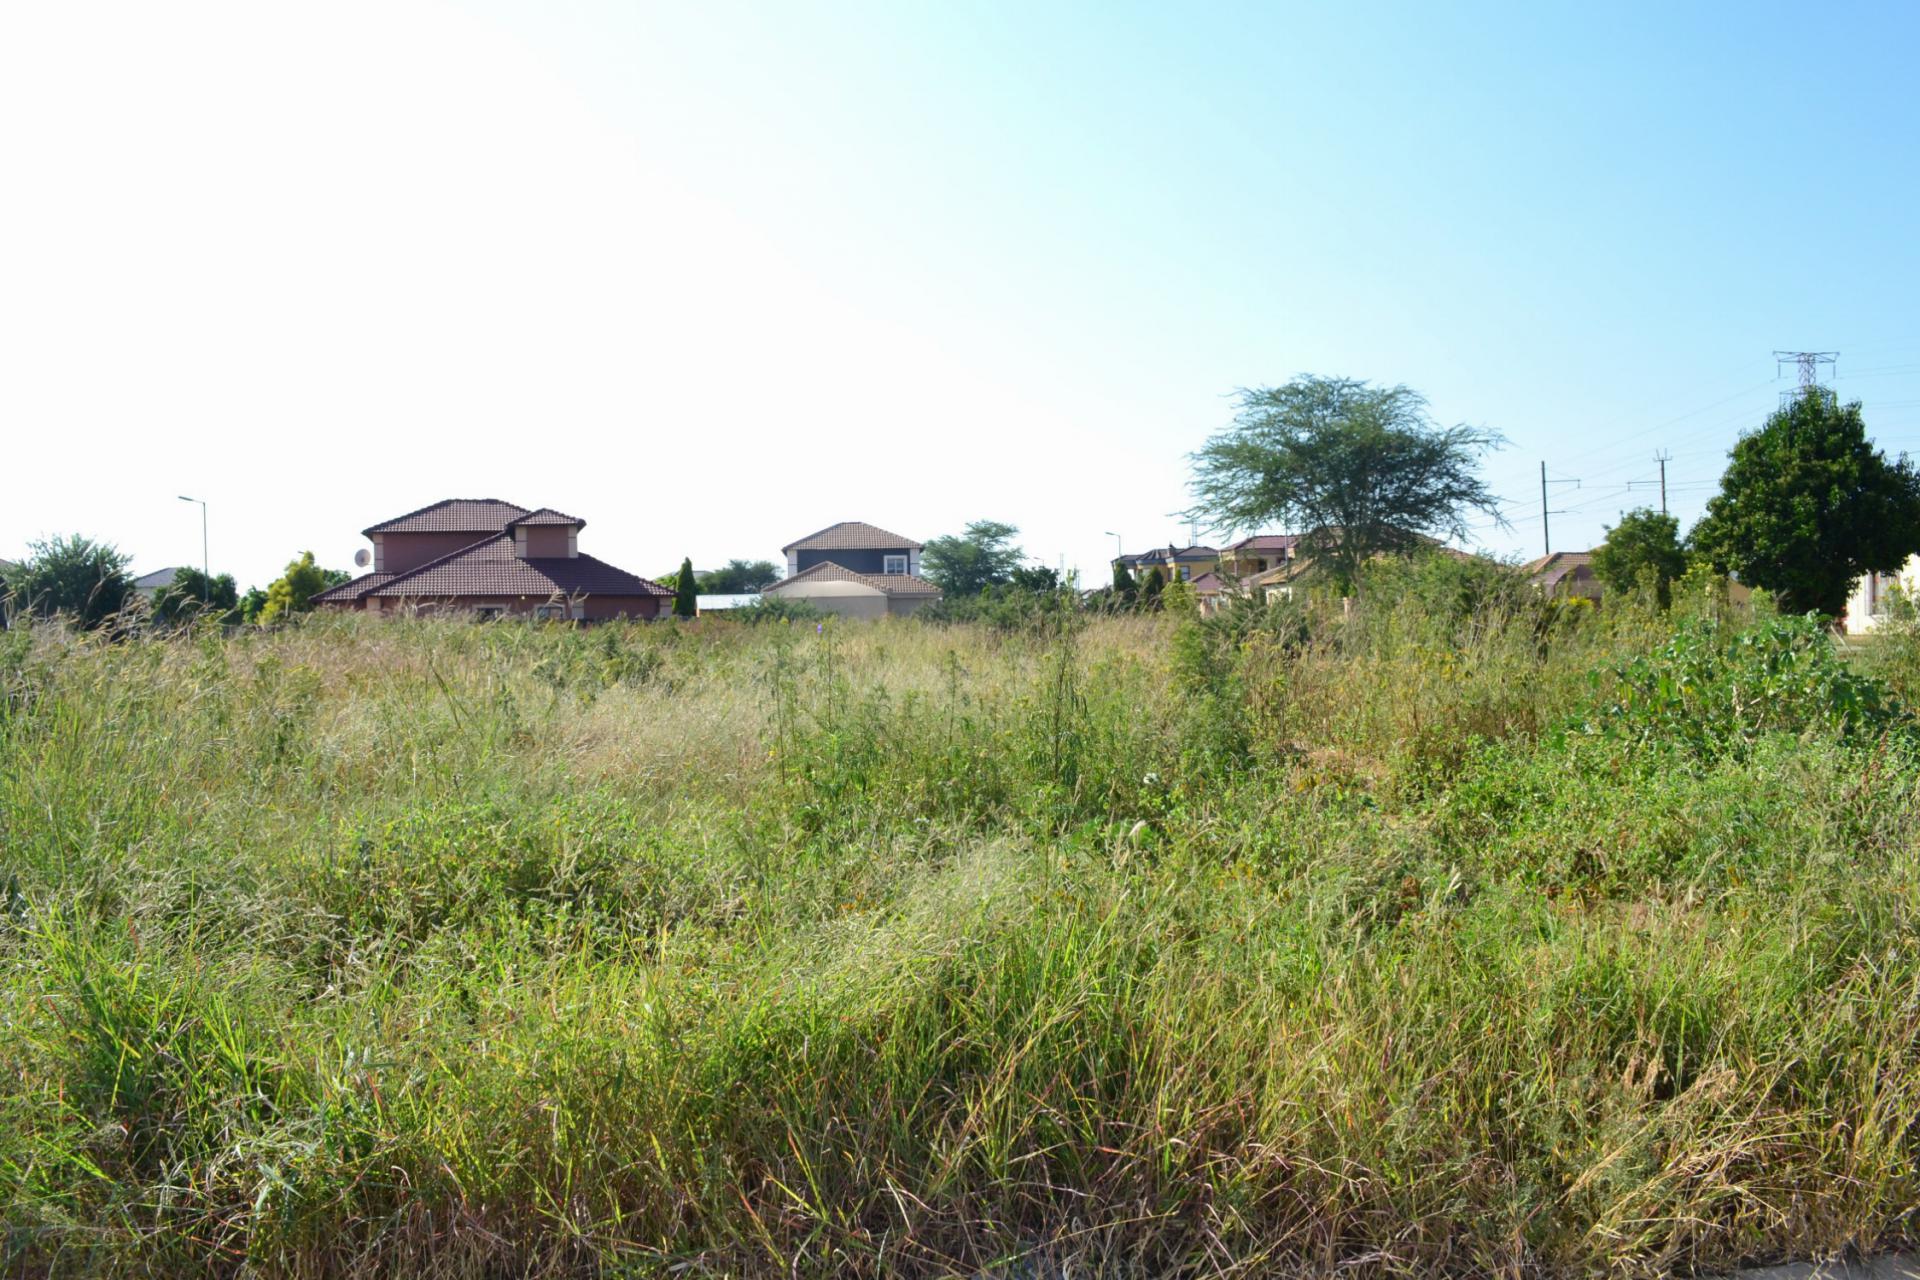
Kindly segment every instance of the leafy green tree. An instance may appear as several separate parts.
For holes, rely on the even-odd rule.
[[[1608,591],[1625,595],[1638,589],[1643,581],[1652,581],[1661,609],[1670,606],[1672,583],[1687,571],[1687,558],[1678,535],[1678,518],[1643,507],[1623,514],[1619,524],[1608,529],[1604,543],[1593,551],[1592,569]]]
[[[1166,577],[1161,566],[1155,564],[1146,576],[1139,593],[1139,604],[1142,609],[1153,611],[1160,607],[1160,598],[1166,585]]]
[[[76,534],[29,543],[29,558],[8,568],[5,573],[6,594],[12,598],[12,612],[47,617],[64,616],[83,628],[94,629],[104,625],[130,603],[133,597],[133,585],[125,570],[129,559],[114,547]]]
[[[1063,586],[1057,569],[1043,565],[1020,565],[1013,568],[1007,585],[1016,590],[1041,593],[1057,591]]]
[[[942,536],[927,543],[921,555],[922,574],[950,596],[973,596],[989,586],[1010,583],[1025,555],[1013,541],[1019,531],[1016,526],[998,521],[983,520],[969,523],[963,534]]]
[[[1301,553],[1318,561],[1341,587],[1351,587],[1364,564],[1380,554],[1409,552],[1440,536],[1465,534],[1465,515],[1477,511],[1499,520],[1497,501],[1476,473],[1480,454],[1503,443],[1496,433],[1460,425],[1442,428],[1431,419],[1424,397],[1404,386],[1376,387],[1359,380],[1302,375],[1282,387],[1240,390],[1234,426],[1210,439],[1192,458],[1195,504],[1185,515],[1218,530],[1253,529],[1277,523],[1302,530]]]
[[[1160,605],[1163,610],[1177,616],[1188,617],[1198,615],[1198,595],[1191,581],[1185,578],[1175,577],[1167,583],[1160,595]]]
[[[675,577],[675,589],[674,611],[675,615],[682,618],[693,618],[698,614],[697,599],[698,586],[690,558],[685,558]]]
[[[745,594],[755,592],[780,578],[780,567],[770,560],[730,559],[723,568],[698,575],[698,590],[705,594]]]
[[[1138,588],[1134,578],[1125,562],[1116,560],[1113,567],[1112,595],[1115,602],[1122,604],[1130,604],[1135,600]]]
[[[257,623],[267,602],[268,592],[262,588],[254,585],[239,599],[238,610],[241,621],[247,623]]]
[[[225,623],[239,620],[237,587],[231,575],[222,573],[209,581],[201,570],[180,567],[169,585],[156,594],[153,601],[153,618],[160,623],[182,623],[202,619]]]
[[[1843,613],[1853,584],[1865,572],[1895,572],[1920,548],[1920,476],[1904,455],[1893,462],[1868,442],[1860,403],[1842,405],[1828,392],[1816,388],[1796,398],[1735,444],[1719,491],[1690,535],[1693,548],[1721,572],[1733,572],[1746,584],[1772,591],[1785,611],[1836,617]]]
[[[350,579],[350,575],[338,570],[327,570],[317,566],[312,551],[305,551],[295,560],[288,563],[284,576],[270,584],[257,619],[263,626],[312,609],[312,597]]]

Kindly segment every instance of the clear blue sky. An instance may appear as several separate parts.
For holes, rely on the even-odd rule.
[[[1920,451],[1917,10],[1910,6],[1263,6],[382,3],[269,14],[252,5],[23,6],[0,18],[0,154],[15,193],[0,211],[0,336],[14,369],[0,381],[0,420],[28,465],[0,513],[0,556],[47,532],[78,530],[116,539],[145,567],[199,560],[196,494],[213,502],[215,568],[262,584],[299,548],[345,566],[363,525],[443,496],[497,496],[583,515],[583,548],[641,572],[759,555],[835,519],[864,519],[925,539],[986,516],[1021,525],[1028,550],[1102,575],[1117,530],[1131,549],[1184,534],[1186,455],[1229,420],[1231,390],[1307,371],[1405,383],[1427,394],[1437,417],[1496,428],[1513,443],[1487,465],[1515,523],[1477,534],[1499,554],[1537,554],[1540,461],[1552,469],[1555,547],[1587,547],[1623,507],[1653,500],[1654,450],[1669,450],[1673,507],[1690,522],[1710,492],[1732,439],[1777,403],[1773,348],[1839,349],[1837,390],[1860,400],[1882,446]]]

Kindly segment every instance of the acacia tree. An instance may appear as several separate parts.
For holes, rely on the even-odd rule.
[[[64,616],[85,629],[101,627],[129,603],[134,591],[126,570],[129,558],[111,545],[76,534],[29,543],[29,558],[5,570],[5,594],[11,598],[13,611],[45,617]]]
[[[1788,610],[1836,617],[1843,613],[1852,584],[1865,572],[1895,572],[1920,548],[1920,476],[1904,455],[1892,461],[1868,442],[1859,402],[1842,405],[1825,389],[1811,388],[1771,415],[1762,428],[1741,437],[1732,450],[1720,490],[1689,537],[1695,548],[1719,573],[1734,572],[1746,583],[1773,592]]]
[[[1678,536],[1678,518],[1642,507],[1623,515],[1618,525],[1609,528],[1604,543],[1593,551],[1592,569],[1609,591],[1625,594],[1637,590],[1643,579],[1651,578],[1661,608],[1669,607],[1672,583],[1686,573],[1686,555]]]
[[[970,522],[962,535],[949,535],[936,538],[926,544],[921,555],[922,574],[950,597],[977,595],[987,587],[1012,582],[1025,554],[1013,541],[1019,531],[1016,526],[992,519]]]
[[[1465,535],[1465,515],[1478,511],[1500,521],[1496,500],[1476,473],[1479,455],[1504,443],[1498,433],[1462,425],[1443,427],[1434,422],[1421,395],[1405,386],[1375,387],[1361,380],[1302,375],[1283,386],[1239,391],[1234,426],[1211,438],[1192,458],[1195,504],[1184,516],[1216,530],[1252,530],[1275,523],[1302,530],[1301,552],[1325,566],[1339,585],[1351,588],[1362,566],[1379,554],[1411,551],[1438,537]]]

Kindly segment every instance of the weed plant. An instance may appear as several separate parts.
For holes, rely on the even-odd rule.
[[[1811,625],[1723,607],[1547,601],[1472,566],[1436,560],[1378,572],[1353,610],[1313,599],[1186,619],[1048,611],[1009,625],[779,621],[591,628],[320,616],[277,632],[101,638],[43,628],[0,635],[0,1270],[7,1275],[586,1276],[1659,1276],[1911,1241],[1920,1181],[1920,754],[1900,696],[1915,691],[1900,649],[1844,663]]]

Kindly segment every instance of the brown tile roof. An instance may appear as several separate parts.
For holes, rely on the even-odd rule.
[[[577,528],[584,527],[586,521],[549,508],[544,507],[511,521],[506,527],[510,528],[523,525],[532,526],[571,526]]]
[[[370,572],[317,594],[311,599],[316,603],[343,603],[358,600],[367,593],[398,576],[392,573]]]
[[[848,521],[829,526],[781,548],[783,554],[799,550],[842,550],[865,549],[889,550],[903,548],[917,550],[922,549],[922,544],[864,522]]]
[[[1182,560],[1191,561],[1218,558],[1220,552],[1212,547],[1197,545],[1180,548],[1169,546],[1158,547],[1142,552],[1125,554],[1118,559],[1132,566],[1149,568],[1155,565],[1163,565],[1170,559],[1177,562]]]
[[[1191,585],[1197,593],[1203,595],[1224,593],[1230,585],[1217,573],[1209,572],[1193,579]]]
[[[589,556],[521,558],[515,554],[513,538],[503,532],[388,580],[363,594],[380,597],[444,598],[468,596],[516,596],[544,599],[554,595],[672,596],[667,588]]]
[[[1521,570],[1535,583],[1547,586],[1556,585],[1569,577],[1578,577],[1583,569],[1588,571],[1586,576],[1591,577],[1592,552],[1588,551],[1552,553],[1532,560],[1521,566]]]
[[[499,532],[515,519],[529,514],[526,508],[496,499],[447,499],[374,525],[362,531],[366,535],[394,532],[470,532],[476,535]]]
[[[941,589],[932,583],[911,575],[899,574],[876,575],[859,573],[829,561],[820,563],[762,589],[763,593],[774,592],[798,583],[824,581],[849,581],[868,586],[889,596],[912,597],[942,595]]]
[[[1295,546],[1299,541],[1299,535],[1285,534],[1283,535],[1254,535],[1229,545],[1225,550],[1231,552],[1283,552]]]

